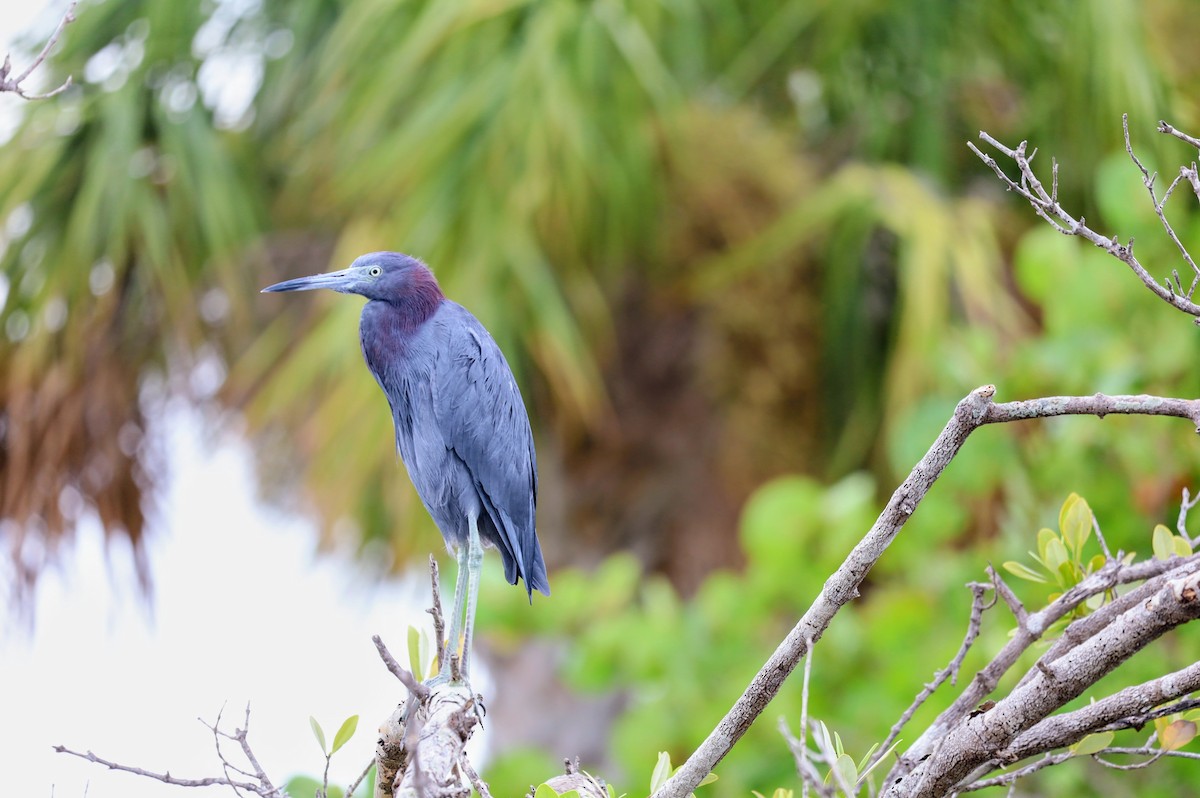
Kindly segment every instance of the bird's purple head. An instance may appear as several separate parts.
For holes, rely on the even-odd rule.
[[[382,251],[365,254],[357,258],[347,269],[289,280],[264,288],[262,292],[279,292],[312,290],[324,288],[344,293],[358,294],[370,299],[396,303],[412,300],[441,301],[443,295],[432,272],[420,260],[402,253]]]

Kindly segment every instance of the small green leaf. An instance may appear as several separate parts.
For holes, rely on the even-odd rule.
[[[423,670],[421,665],[420,646],[421,635],[416,626],[410,624],[408,627],[407,638],[407,647],[409,662],[409,670],[418,680],[422,678],[423,674]]]
[[[351,739],[356,730],[359,717],[357,714],[347,718],[340,727],[335,735],[330,753],[335,753],[347,742]]]
[[[1068,749],[1073,753],[1079,756],[1091,755],[1109,747],[1114,738],[1114,732],[1104,732],[1102,733],[1090,734],[1074,744]]]
[[[876,741],[860,759],[857,764],[858,769],[861,771],[867,764],[871,757],[880,745]]]
[[[1174,545],[1172,541],[1173,535],[1167,527],[1159,523],[1154,529],[1152,535],[1152,546],[1155,558],[1159,560],[1168,560],[1174,553]]]
[[[697,786],[703,786],[714,782],[718,780],[718,776],[714,772],[710,772],[704,776]]]
[[[1059,565],[1058,576],[1060,583],[1065,587],[1070,587],[1075,585],[1083,578],[1083,574],[1079,565],[1073,561],[1069,560]]]
[[[1038,544],[1038,553],[1037,557],[1044,562],[1046,558],[1046,546],[1053,540],[1059,540],[1059,534],[1053,530],[1047,528],[1043,528],[1039,530],[1037,538]]]
[[[861,772],[859,778],[860,781],[864,779],[892,753],[902,741],[899,737],[889,748],[880,755],[874,764],[864,770],[860,763],[859,769]],[[872,746],[871,752],[874,751],[878,744]],[[865,765],[866,758],[862,761]]]
[[[1101,554],[1095,554],[1089,561],[1087,567],[1087,572],[1092,573],[1102,568],[1106,563],[1106,558]]]
[[[543,782],[535,788],[534,798],[558,798],[558,793],[553,788]]]
[[[669,752],[659,752],[658,759],[651,778],[650,793],[652,794],[658,791],[661,786],[666,782],[672,773]]]
[[[823,751],[834,751],[833,742],[826,724],[822,721],[818,721],[816,732],[821,738],[818,742],[818,748]]]
[[[1037,572],[1022,563],[1014,561],[1008,561],[1003,564],[1003,568],[1019,578],[1040,583],[1048,582]]]
[[[1197,734],[1197,724],[1189,720],[1175,720],[1159,733],[1159,741],[1162,748],[1169,751],[1178,750],[1193,740]]]
[[[1069,561],[1069,554],[1066,547],[1061,540],[1056,538],[1047,543],[1046,549],[1043,558],[1045,564],[1050,571],[1057,575],[1062,564]]]
[[[842,740],[839,733],[835,731],[834,735],[835,754],[839,757],[845,756],[845,752]]]
[[[323,754],[327,752],[326,742],[324,733],[320,725],[313,716],[310,716],[310,725],[315,736],[319,744]]]
[[[1193,551],[1192,547],[1186,539],[1177,535],[1173,537],[1174,553],[1181,557],[1188,557],[1192,555]]]
[[[858,770],[851,756],[843,753],[839,755],[835,761],[835,766],[845,784],[851,788],[856,787],[858,780]]]
[[[1085,499],[1072,492],[1067,498],[1060,511],[1060,529],[1062,533],[1063,541],[1076,558],[1080,557],[1083,547],[1091,532],[1093,524],[1093,514]]]

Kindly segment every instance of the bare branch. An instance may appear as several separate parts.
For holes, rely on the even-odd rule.
[[[47,99],[63,92],[72,85],[71,75],[58,87],[48,92],[38,95],[29,95],[21,85],[45,60],[68,24],[74,21],[77,2],[71,2],[55,30],[39,54],[26,69],[13,78],[8,78],[11,71],[11,58],[7,54],[0,68],[0,93],[11,92],[27,100],[36,100]]]
[[[432,598],[432,606],[426,610],[432,617],[434,631],[436,651],[435,668],[440,672],[442,665],[443,654],[446,643],[444,618],[440,596],[439,567],[436,559],[431,552],[429,558]]]
[[[1148,765],[1153,761],[1161,757],[1175,757],[1196,760],[1200,760],[1200,754],[1191,752],[1159,749],[1144,746],[1135,748],[1123,747],[1105,748],[1092,757],[1107,767],[1120,770],[1128,770],[1139,769]],[[1132,765],[1122,766],[1108,762],[1100,758],[1101,754],[1115,755],[1148,756],[1152,757],[1151,761]]]
[[[52,747],[55,752],[71,755],[116,771],[125,772],[145,777],[171,785],[187,787],[220,786],[230,786],[264,795],[259,791],[259,785],[248,782],[236,782],[224,777],[211,777],[196,779],[178,778],[168,773],[160,773],[118,763],[106,759],[97,755],[91,751],[79,752],[60,745],[56,745]]]
[[[1070,745],[1097,731],[1131,728],[1145,722],[1147,710],[1200,689],[1200,662],[1139,685],[1129,687],[1077,710],[1046,718],[1019,735],[999,753],[999,758],[1013,762],[1055,749]]]
[[[950,420],[921,460],[894,493],[873,525],[824,585],[821,593],[777,648],[717,726],[653,798],[685,798],[722,759],[774,697],[781,685],[843,606],[857,596],[860,583],[893,540],[973,430],[985,424],[1078,413],[1101,416],[1116,413],[1185,417],[1200,428],[1200,401],[1141,396],[1056,397],[1000,404],[992,403],[995,387],[987,384],[971,392],[958,403]],[[1000,675],[1053,622],[1089,597],[1127,579],[1124,570],[1119,563],[1103,568],[1067,592],[1049,608],[1031,616],[1004,650],[1012,659],[999,658],[977,677],[962,695],[993,690]],[[946,732],[943,725],[921,737],[929,743]],[[961,696],[954,706],[965,716]],[[1033,177],[1034,191],[1045,191]],[[944,725],[948,711],[938,719]]]
[[[246,707],[245,728],[236,729],[232,735],[219,729],[221,713],[213,724],[200,721],[212,732],[217,743],[217,752],[226,776],[195,779],[186,779],[173,776],[168,772],[160,773],[118,763],[103,758],[90,751],[80,753],[59,744],[53,747],[56,752],[71,755],[103,766],[109,769],[134,774],[176,786],[190,787],[227,786],[239,794],[243,791],[255,794],[263,798],[286,798],[286,794],[274,786],[261,767],[253,753],[248,741],[249,715],[249,706]],[[221,737],[237,741],[255,773],[250,773],[229,763],[221,749],[219,742]],[[255,781],[242,781],[230,776],[231,771]]]
[[[1193,137],[1178,130],[1163,120],[1160,120],[1157,128],[1159,132],[1173,136],[1199,149],[1200,149],[1200,139]]]
[[[1117,585],[1143,581],[1177,569],[1181,563],[1150,560],[1126,566],[1118,561],[1112,561],[1071,588],[1045,608],[1026,616],[1010,639],[992,661],[976,675],[951,706],[941,713],[907,750],[885,779],[885,783],[893,783],[927,759],[939,741],[971,719],[976,707],[995,690],[1000,680],[1027,649],[1041,637],[1050,626],[1092,596],[1108,591]],[[1166,582],[1160,579],[1148,588],[1144,585],[1069,627],[1062,637],[1079,642],[1092,638],[1091,624],[1111,625],[1110,606],[1122,611],[1139,602],[1144,590],[1158,591]],[[1075,646],[1077,642],[1064,642],[1061,637],[1041,659],[1048,663],[1055,661],[1060,653]],[[1017,686],[1021,690],[1037,673],[1032,670]],[[1101,621],[1092,621],[1098,615]]]
[[[1029,158],[1025,155],[1026,142],[1022,142],[1016,149],[1010,149],[982,130],[979,137],[1016,163],[1021,178],[1017,182],[1007,175],[994,158],[981,150],[974,143],[968,142],[968,146],[997,176],[1007,187],[1027,200],[1035,212],[1056,230],[1065,235],[1081,237],[1126,264],[1144,285],[1162,299],[1178,309],[1200,320],[1200,306],[1191,300],[1191,292],[1180,293],[1174,290],[1169,283],[1164,286],[1154,279],[1133,254],[1133,239],[1126,245],[1121,245],[1116,237],[1105,237],[1087,226],[1083,217],[1075,219],[1059,203],[1057,197],[1057,170],[1052,170],[1052,191],[1048,193],[1033,171]],[[1135,157],[1130,146],[1129,153],[1143,176],[1143,181],[1151,193],[1156,212],[1199,280],[1200,272],[1166,221],[1152,188],[1154,178]],[[1200,179],[1195,185],[1200,190]]]
[[[371,760],[360,774],[347,788],[345,794],[348,798],[352,798],[359,786],[363,783],[370,773],[375,764],[374,760]]]
[[[1147,580],[1144,584],[1118,597],[1089,614],[1072,622],[1039,660],[1045,663],[1052,663],[1069,651],[1098,633],[1131,607],[1148,599],[1160,590],[1167,580],[1185,575],[1200,570],[1200,558],[1191,558],[1187,560],[1150,560],[1118,570],[1118,583]],[[1020,684],[1024,684],[1032,678],[1032,671],[1022,679]],[[1120,565],[1115,561],[1110,561],[1109,566]]]
[[[839,609],[858,595],[858,586],[897,535],[934,482],[987,412],[995,387],[987,385],[976,389],[959,402],[946,426],[925,455],[895,492],[874,524],[825,584],[819,596],[758,672],[742,695],[707,738],[656,794],[654,798],[685,798],[728,752],[775,696],[783,682],[828,626]]]
[[[1184,418],[1192,421],[1200,434],[1200,400],[1190,400],[1144,395],[1107,395],[1098,393],[1091,396],[1072,396],[1048,397],[989,405],[987,413],[982,423],[986,424],[1065,415],[1095,415],[1100,418],[1115,414],[1154,415]]]
[[[1155,212],[1168,236],[1176,246],[1184,260],[1192,270],[1194,275],[1200,276],[1200,269],[1197,265],[1165,216],[1164,207],[1175,187],[1184,176],[1183,172],[1170,184],[1161,201],[1157,199],[1154,188],[1154,176],[1149,174],[1134,153],[1131,144],[1128,123],[1128,114],[1123,114],[1122,123],[1126,151],[1143,176],[1143,183],[1149,193]],[[1176,278],[1178,293],[1182,294],[1182,286],[1178,285],[1178,278]],[[1187,298],[1191,299],[1189,291]]]
[[[417,681],[414,676],[397,662],[378,635],[373,635],[372,639],[381,658],[390,672],[400,680],[411,693],[420,700],[424,700],[429,696],[430,690],[428,686]]]
[[[1147,645],[1171,629],[1200,617],[1200,576],[1194,571],[1168,580],[1152,597],[1129,608],[1102,630],[1060,657],[1050,674],[1041,673],[1015,689],[991,710],[967,719],[938,738],[942,749],[921,760],[908,776],[890,782],[885,794],[888,798],[942,796],[981,766],[1003,763],[1003,751],[1020,734],[1072,699]],[[912,762],[911,751],[905,756]]]
[[[1194,498],[1190,497],[1188,487],[1182,488],[1182,497],[1179,515],[1177,521],[1177,532],[1195,549],[1197,540],[1189,535],[1186,527],[1188,514],[1200,501],[1200,493]]]

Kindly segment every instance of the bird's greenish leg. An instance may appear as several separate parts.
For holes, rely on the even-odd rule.
[[[468,545],[459,545],[457,552],[457,575],[452,614],[447,637],[442,650],[438,681],[448,681],[451,675],[450,662],[451,655],[459,651],[460,639],[463,633],[463,615],[466,593],[466,588],[469,576],[467,563],[468,557]],[[465,660],[465,652],[460,658],[460,666]]]
[[[465,623],[462,662],[462,673],[465,677],[468,672],[468,662],[472,645],[473,629],[480,580],[483,555],[483,549],[478,531],[476,518],[469,515],[469,538],[467,544],[467,571],[468,575],[466,605],[464,616]]]

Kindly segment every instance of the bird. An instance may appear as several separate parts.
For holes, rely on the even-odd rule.
[[[527,411],[512,371],[499,346],[480,321],[463,306],[446,298],[433,272],[420,259],[398,252],[382,251],[361,255],[347,269],[288,280],[261,289],[264,293],[325,289],[366,297],[359,324],[361,350],[367,366],[388,400],[395,429],[395,445],[418,495],[451,550],[457,550],[457,574],[453,613],[445,646],[439,641],[441,663],[436,682],[452,679],[451,654],[457,653],[460,637],[459,674],[467,675],[484,544],[500,551],[507,581],[515,586],[522,579],[531,603],[534,589],[549,597],[550,589],[541,547],[536,532],[537,468],[534,442]]]

